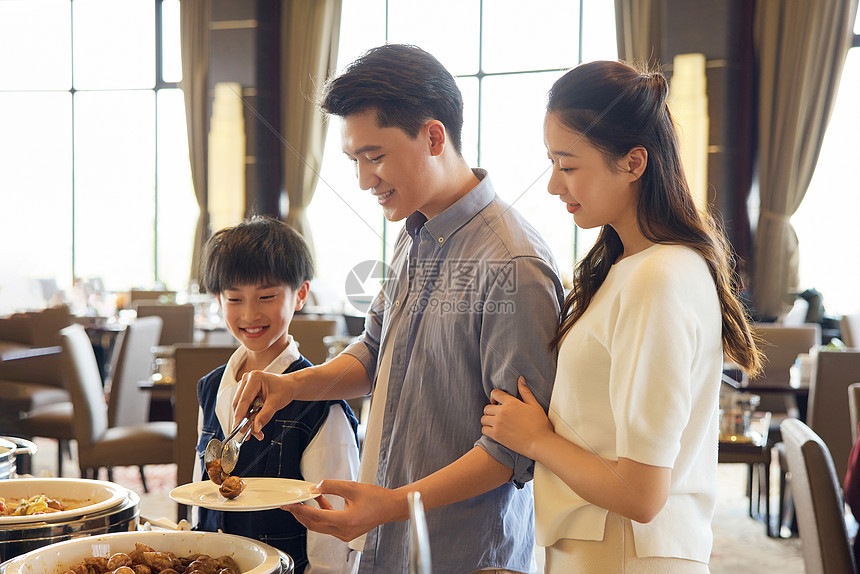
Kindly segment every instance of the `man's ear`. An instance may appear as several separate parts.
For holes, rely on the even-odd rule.
[[[436,156],[441,155],[447,141],[447,133],[443,123],[437,120],[430,120],[425,125],[425,129],[427,134],[429,145],[429,150],[432,155]]]
[[[300,311],[306,303],[309,295],[309,290],[310,286],[308,281],[304,281],[303,283],[296,292],[296,302],[295,311]]]
[[[643,174],[647,166],[648,156],[647,150],[641,146],[637,146],[630,150],[623,160],[623,166],[625,170],[634,176],[634,180],[638,180]]]

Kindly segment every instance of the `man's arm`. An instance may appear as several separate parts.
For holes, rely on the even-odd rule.
[[[261,396],[265,401],[263,407],[256,417],[252,433],[259,439],[263,438],[260,430],[276,412],[294,400],[314,401],[319,400],[347,399],[365,396],[371,392],[385,309],[385,295],[381,290],[371,305],[365,323],[365,330],[360,340],[333,359],[321,365],[299,370],[293,373],[278,375],[255,371],[245,374],[239,384],[233,403],[236,425],[244,417],[256,397]]]
[[[386,522],[406,520],[409,516],[407,493],[415,491],[421,492],[423,503],[427,510],[466,500],[492,490],[509,481],[513,470],[501,464],[480,447],[476,446],[454,462],[434,473],[411,484],[392,490],[369,484],[327,480],[320,483],[317,488],[319,494],[330,494],[345,498],[344,510],[336,510],[322,497],[318,498],[320,509],[300,504],[285,507],[304,525],[311,530],[331,535],[345,541],[351,540]]]
[[[261,371],[252,371],[243,375],[233,402],[236,419],[233,424],[238,423],[248,411],[254,399],[258,396],[263,398],[264,404],[255,419],[252,434],[259,439],[263,438],[261,430],[276,412],[294,400],[312,401],[355,398],[369,394],[371,390],[371,381],[363,364],[352,355],[342,353],[324,364],[285,374],[274,374]]]
[[[480,333],[482,384],[489,404],[493,390],[500,389],[513,396],[517,396],[518,379],[523,376],[544,410],[548,408],[554,382],[557,356],[549,344],[555,336],[563,293],[560,281],[552,266],[537,256],[516,257],[500,269],[489,291]],[[502,464],[513,469],[512,482],[519,487],[533,478],[533,461],[527,456],[506,447],[483,435],[476,443]]]

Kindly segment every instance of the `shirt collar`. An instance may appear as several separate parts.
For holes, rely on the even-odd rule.
[[[472,170],[475,175],[480,181],[473,189],[441,213],[429,220],[420,212],[415,212],[406,219],[406,230],[414,240],[423,225],[438,244],[443,244],[450,236],[487,206],[496,196],[491,182],[486,170],[477,168]]]
[[[235,394],[238,387],[238,383],[236,375],[239,369],[246,361],[248,354],[246,349],[240,346],[229,359],[222,377],[216,397],[216,414],[225,437],[232,429],[234,414],[232,403]],[[263,370],[264,372],[281,374],[293,363],[300,358],[298,344],[292,336],[288,334],[289,340],[287,347]]]

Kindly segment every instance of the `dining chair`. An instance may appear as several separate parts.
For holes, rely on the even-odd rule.
[[[60,329],[71,324],[73,319],[68,307],[61,306],[17,314],[0,319],[0,340],[11,342],[11,353],[0,362],[0,432],[11,435],[52,438],[58,441],[58,476],[62,476],[62,462],[64,453],[70,452],[68,441],[74,437],[68,419],[68,405],[70,397],[63,383],[61,353],[58,334]]]
[[[771,381],[787,381],[789,377],[789,369],[795,362],[799,354],[809,352],[810,348],[819,346],[821,342],[821,328],[819,324],[805,324],[789,326],[773,323],[758,323],[753,326],[753,332],[759,339],[761,343],[761,349],[765,357],[765,362],[762,374],[754,380],[756,384],[766,384]]]
[[[295,315],[290,324],[289,332],[299,344],[299,352],[315,366],[324,363],[328,356],[328,348],[324,341],[325,337],[338,334],[340,323],[333,319],[322,319]]]
[[[750,384],[766,387],[770,384],[777,386],[788,384],[790,378],[790,369],[795,362],[799,354],[808,352],[821,344],[821,327],[817,324],[806,324],[791,326],[772,323],[759,323],[752,326],[753,333],[757,337],[764,356],[764,366],[760,376],[750,380]],[[780,439],[780,422],[786,418],[804,418],[806,404],[799,404],[794,393],[761,393],[761,401],[759,409],[773,413],[769,437],[771,444],[776,444]]]
[[[28,437],[38,437],[54,439],[58,442],[57,455],[57,477],[63,478],[63,467],[64,455],[71,456],[70,442],[75,438],[75,431],[73,425],[74,408],[72,403],[70,394],[66,391],[66,400],[53,402],[38,406],[26,412],[20,413],[16,426],[18,434]]]
[[[125,330],[119,335],[111,369],[111,374],[106,384],[106,390],[108,397],[108,427],[115,427],[146,424],[149,420],[150,402],[151,398],[148,391],[141,389],[140,382],[148,379],[152,373],[154,356],[153,350],[158,344],[162,326],[162,318],[155,316],[138,318],[128,324]],[[148,492],[143,465],[138,465],[144,492]]]
[[[806,421],[810,428],[819,435],[830,448],[838,476],[844,477],[847,470],[847,463],[852,443],[851,413],[846,395],[851,384],[860,381],[860,349],[844,351],[819,352],[813,368],[813,374],[809,392],[809,407]]]
[[[757,323],[752,326],[752,330],[759,343],[764,356],[764,366],[761,374],[748,382],[763,390],[757,392],[760,396],[759,410],[772,413],[767,443],[768,461],[771,457],[771,451],[775,449],[779,463],[779,487],[777,508],[778,522],[775,532],[778,537],[791,517],[791,501],[784,488],[786,483],[784,451],[780,445],[781,438],[780,429],[781,422],[789,418],[803,418],[806,405],[799,405],[795,394],[776,391],[766,392],[769,385],[776,389],[787,386],[790,380],[790,369],[799,354],[806,353],[821,344],[821,327],[817,323],[788,325],[777,323]],[[748,491],[753,483],[753,468],[749,468]],[[769,524],[767,532],[771,532]]]
[[[20,433],[19,423],[22,416],[48,406],[69,401],[70,397],[63,384],[61,372],[61,350],[57,347],[30,349],[20,355],[2,359],[0,363],[0,434],[13,434]]]
[[[857,425],[852,420],[852,401],[851,384],[860,381],[860,349],[843,351],[822,351],[816,354],[809,388],[808,405],[805,421],[828,445],[839,477],[845,477],[850,451],[857,432]],[[775,448],[780,469],[779,513],[780,517],[780,531],[787,533],[794,528],[792,523],[795,512],[790,490],[786,490],[785,485],[789,479],[786,475],[787,467],[785,445],[777,444]]]
[[[143,301],[157,302],[161,300],[173,301],[176,296],[176,291],[168,290],[156,290],[138,289],[132,288],[129,293],[129,303],[132,304]]]
[[[193,304],[162,304],[150,301],[134,304],[138,317],[156,316],[161,318],[163,322],[159,344],[161,346],[168,346],[180,343],[190,343],[194,341],[194,318],[195,308]]]
[[[806,424],[796,419],[787,419],[781,423],[781,433],[783,437],[790,476],[790,486],[795,507],[806,574],[857,574],[851,545],[844,514],[844,503],[833,459],[824,440]]]
[[[91,343],[82,326],[73,325],[60,331],[64,361],[66,386],[70,393],[74,410],[72,425],[78,449],[78,459],[82,478],[96,478],[99,468],[119,466],[136,466],[154,464],[168,464],[173,462],[173,449],[176,438],[176,422],[166,421],[108,427],[108,411],[97,363]]]
[[[852,435],[852,443],[856,443],[860,434],[858,431],[858,425],[860,425],[860,375],[858,375],[858,382],[849,385],[848,390],[848,396],[849,412]]]
[[[227,363],[230,357],[236,349],[236,345],[229,346],[201,346],[190,344],[177,344],[174,351],[175,371],[173,400],[174,404],[174,416],[177,427],[177,436],[174,448],[174,460],[177,465],[177,485],[192,483],[194,467],[196,463],[197,425],[199,404],[197,398],[197,382],[204,376],[216,368]],[[188,506],[179,505],[177,520],[188,519]]]
[[[843,315],[840,321],[841,340],[842,340],[848,348],[860,348],[860,312],[856,313]]]

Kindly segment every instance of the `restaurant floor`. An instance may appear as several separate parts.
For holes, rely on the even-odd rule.
[[[780,572],[784,574],[800,574],[804,572],[799,539],[775,539],[766,537],[763,524],[749,517],[747,513],[748,500],[745,496],[746,466],[737,464],[719,464],[719,499],[713,523],[714,543],[710,566],[711,574],[737,574],[767,572]],[[169,498],[167,493],[175,486],[175,465],[155,465],[146,467],[146,475],[149,492],[144,494],[137,467],[123,467],[114,469],[114,481],[136,492],[141,497],[140,516],[152,519],[165,518],[176,521],[176,505]],[[56,442],[48,439],[35,439],[39,449],[33,460],[33,475],[38,476],[52,476],[56,474]],[[63,468],[65,477],[80,477],[75,461],[66,459]],[[103,469],[100,479],[106,480],[106,473]],[[776,506],[775,494],[771,506]],[[776,467],[771,472],[776,477]]]

